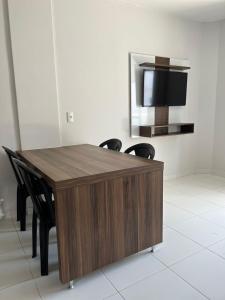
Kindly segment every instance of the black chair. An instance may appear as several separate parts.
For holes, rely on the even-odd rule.
[[[29,167],[24,163],[18,159],[14,159],[14,161],[19,170],[33,203],[33,212],[32,231],[33,253],[33,258],[37,255],[36,251],[37,243],[37,219],[39,219],[39,229],[40,247],[41,269],[41,275],[48,275],[48,259],[49,237],[49,232],[51,228],[55,226],[55,212],[54,203],[52,200],[52,194],[50,189],[46,182],[42,177],[42,176]],[[42,191],[42,195],[37,192],[37,189]]]
[[[8,157],[13,170],[14,174],[16,178],[17,184],[17,221],[20,221],[20,227],[21,231],[25,231],[26,229],[26,200],[29,195],[26,188],[25,184],[24,184],[20,175],[13,162],[13,159],[20,159],[18,155],[15,152],[8,148],[3,146],[2,148],[4,149]]]
[[[107,146],[108,149],[113,150],[119,152],[121,150],[122,146],[122,142],[118,139],[111,139],[109,140],[108,140],[100,144],[99,147],[103,147],[102,148],[106,146]]]
[[[125,153],[130,154],[132,152],[134,152],[136,156],[142,157],[145,158],[149,158],[153,160],[155,155],[155,151],[154,147],[150,144],[145,143],[141,143],[132,146],[125,150]]]

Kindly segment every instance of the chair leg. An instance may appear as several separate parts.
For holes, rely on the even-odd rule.
[[[20,203],[20,230],[22,231],[26,231],[26,195],[22,192],[20,196],[20,201],[19,199]]]
[[[21,193],[21,190],[18,184],[17,186],[17,221],[20,221],[20,214],[21,210],[20,203],[21,203],[20,201],[21,195],[20,197]]]
[[[26,231],[26,200],[27,196],[24,191],[19,185],[17,188],[17,220],[20,221],[20,230],[22,231]]]
[[[35,212],[33,210],[32,223],[32,258],[36,257],[37,255],[37,217]]]
[[[48,275],[48,256],[49,238],[49,227],[40,220],[39,226],[40,244],[40,248],[41,266],[41,276]]]

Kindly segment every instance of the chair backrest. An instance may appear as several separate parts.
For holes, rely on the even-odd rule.
[[[22,186],[23,184],[22,179],[13,161],[13,159],[17,159],[20,160],[19,156],[12,150],[4,146],[2,146],[2,147],[6,153],[8,157],[14,173],[17,181],[18,185]]]
[[[107,146],[108,149],[113,150],[118,152],[120,151],[122,147],[122,143],[121,140],[117,139],[110,139],[100,144],[99,147],[103,147],[102,148],[106,146]]]
[[[49,187],[46,182],[41,175],[29,167],[23,162],[17,159],[13,159],[14,162],[18,168],[20,172],[27,189],[28,192],[31,197],[33,204],[34,210],[38,217],[40,219],[45,222],[50,223],[54,223],[54,212],[52,198]]]
[[[134,151],[135,155],[141,157],[145,158],[149,158],[153,160],[155,155],[155,151],[154,147],[150,144],[146,143],[141,143],[132,146],[125,150],[125,153],[129,153],[128,154]]]

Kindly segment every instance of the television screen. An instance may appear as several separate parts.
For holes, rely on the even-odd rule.
[[[176,72],[164,70],[144,70],[144,77],[143,102],[143,106],[182,106],[186,105],[187,78],[187,73],[181,72]]]

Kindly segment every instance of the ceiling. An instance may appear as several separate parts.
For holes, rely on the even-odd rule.
[[[219,21],[225,19],[225,0],[121,0],[123,1],[137,6],[141,6],[151,8],[156,8],[162,10],[166,12],[175,14],[181,17],[185,17],[185,18],[197,21],[204,22],[208,22]]]

